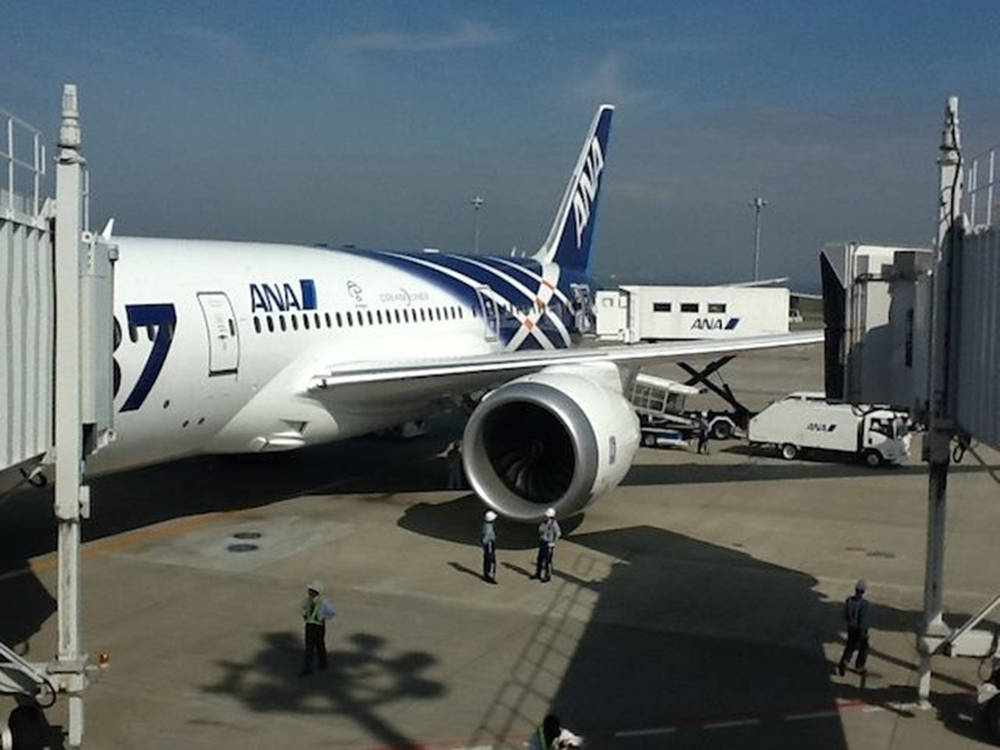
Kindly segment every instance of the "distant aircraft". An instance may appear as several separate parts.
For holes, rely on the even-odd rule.
[[[536,519],[551,505],[562,516],[573,514],[622,480],[637,450],[640,435],[636,415],[622,391],[641,365],[674,357],[818,342],[822,335],[808,333],[715,342],[704,341],[598,348],[573,347],[591,321],[593,285],[587,273],[614,107],[599,107],[546,240],[532,257],[507,257],[315,247],[259,243],[116,237],[114,379],[116,440],[88,460],[91,476],[198,454],[273,452],[344,439],[402,424],[484,391],[463,432],[463,459],[469,482],[486,504],[504,516],[525,521]]]

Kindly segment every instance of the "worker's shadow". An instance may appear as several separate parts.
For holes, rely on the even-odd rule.
[[[473,494],[466,494],[456,499],[437,503],[421,502],[408,506],[397,523],[401,528],[426,536],[475,547],[480,546],[480,538],[486,506]],[[538,535],[535,523],[523,523],[498,519],[495,526],[497,534],[497,550],[523,550],[535,548],[538,544]],[[568,537],[584,520],[583,513],[559,521],[563,535]]]
[[[327,669],[305,676],[299,676],[302,660],[302,639],[292,632],[273,632],[262,635],[263,645],[249,663],[227,661],[217,662],[222,674],[217,682],[203,688],[207,693],[221,694],[237,699],[255,713],[280,712],[295,712],[303,714],[341,716],[357,726],[343,731],[344,738],[355,735],[358,727],[380,744],[389,747],[417,747],[418,743],[385,719],[383,708],[395,704],[409,704],[416,700],[431,700],[442,697],[446,692],[445,685],[426,676],[427,671],[437,663],[435,656],[423,651],[394,652],[383,637],[369,633],[355,633],[346,637],[346,647],[329,652]],[[329,728],[328,743],[337,744],[334,725]],[[213,722],[202,719],[190,723],[201,724]]]

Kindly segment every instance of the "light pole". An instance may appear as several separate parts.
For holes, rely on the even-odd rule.
[[[479,239],[480,235],[479,226],[479,212],[485,201],[477,194],[471,201],[474,211],[474,251],[477,255],[479,251]]]
[[[753,280],[756,282],[759,278],[760,232],[760,216],[763,208],[769,203],[760,196],[756,196],[748,203],[754,210],[755,225],[754,232],[754,249]]]

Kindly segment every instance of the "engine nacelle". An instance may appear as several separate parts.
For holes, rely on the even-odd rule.
[[[617,369],[614,365],[556,366],[513,380],[485,396],[468,420],[463,439],[463,463],[470,484],[486,504],[503,516],[520,521],[539,520],[547,507],[553,507],[561,518],[583,510],[594,498],[619,484],[629,469],[639,444],[640,430],[633,407],[622,395]]]

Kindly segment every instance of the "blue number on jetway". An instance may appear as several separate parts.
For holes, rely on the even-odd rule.
[[[126,305],[127,323],[130,328],[149,327],[156,327],[156,333],[151,351],[135,385],[122,407],[121,412],[136,410],[142,405],[159,376],[172,343],[176,321],[176,312],[173,304]]]

